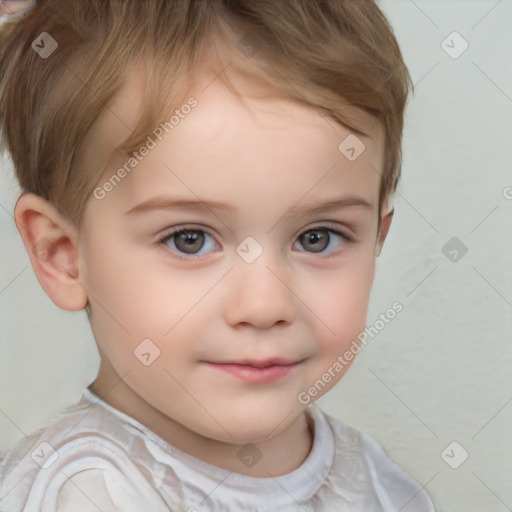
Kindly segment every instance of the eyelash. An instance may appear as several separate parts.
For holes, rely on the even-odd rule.
[[[201,256],[193,255],[188,255],[184,256],[183,253],[176,253],[176,251],[166,246],[167,242],[180,233],[193,231],[208,234],[212,239],[216,239],[209,232],[197,227],[191,226],[180,226],[180,227],[165,233],[159,237],[157,243],[177,255],[175,257],[182,261],[189,261],[201,259]],[[351,243],[355,240],[347,234],[327,225],[321,225],[306,230],[301,233],[298,238],[307,233],[321,231],[332,233],[344,239],[345,243]],[[338,255],[339,251],[337,251],[326,256],[321,256],[322,253],[308,253],[315,255],[315,254],[324,259],[328,259]],[[300,251],[304,253],[309,251]]]

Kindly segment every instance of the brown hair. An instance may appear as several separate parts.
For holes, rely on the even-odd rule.
[[[411,80],[390,24],[373,0],[43,0],[32,11],[4,23],[0,30],[0,132],[11,155],[21,187],[47,199],[77,224],[88,200],[104,169],[79,169],[77,163],[90,128],[124,84],[133,64],[142,63],[147,79],[141,119],[135,130],[120,147],[128,153],[140,147],[152,129],[169,118],[167,114],[183,102],[201,52],[214,46],[211,41],[228,25],[239,41],[239,48],[264,71],[268,81],[285,96],[319,110],[360,135],[355,112],[362,109],[384,125],[386,137],[383,173],[381,179],[379,205],[395,191],[401,172],[401,145],[404,111]],[[44,31],[58,43],[58,49],[44,59],[31,47]],[[218,76],[226,82],[226,72]]]

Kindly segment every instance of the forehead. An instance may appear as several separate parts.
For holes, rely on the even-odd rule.
[[[248,202],[243,192],[255,192],[276,202],[295,202],[307,192],[311,198],[335,188],[362,196],[374,204],[377,200],[380,176],[383,167],[384,135],[382,127],[370,116],[362,114],[360,127],[369,132],[369,137],[357,136],[366,148],[356,160],[351,161],[338,149],[352,132],[317,110],[282,97],[261,83],[236,73],[230,77],[241,97],[234,95],[214,73],[206,67],[196,74],[196,80],[188,95],[196,101],[196,106],[175,113],[172,129],[168,133],[160,127],[161,141],[153,132],[154,147],[141,159],[107,197],[102,205],[125,210],[136,203],[166,192],[206,198],[214,194],[216,199],[229,201],[238,196],[241,207]],[[121,167],[130,168],[128,155],[111,152],[112,148],[126,138],[136,125],[141,113],[143,94],[143,79],[135,69],[118,95],[100,117],[90,133],[83,162],[105,170],[97,184],[102,185]]]

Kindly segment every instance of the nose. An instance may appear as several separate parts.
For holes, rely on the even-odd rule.
[[[262,256],[250,264],[242,260],[238,261],[234,270],[230,276],[230,284],[231,288],[227,306],[225,310],[225,319],[228,324],[234,327],[245,325],[261,329],[267,329],[275,325],[285,326],[293,323],[296,318],[296,305],[298,300],[293,291],[293,284],[289,274],[285,272],[282,266],[277,266]]]

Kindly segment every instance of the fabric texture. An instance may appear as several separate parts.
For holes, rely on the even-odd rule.
[[[105,403],[89,389],[85,389],[81,401],[67,409],[45,427],[17,443],[0,461],[0,512],[85,512],[94,511],[139,512],[164,511],[183,512],[221,511],[276,512],[296,511],[349,512],[433,512],[434,507],[426,492],[388,457],[373,438],[328,415],[315,405],[310,405],[305,409],[313,426],[314,438],[311,452],[300,467],[288,474],[273,478],[255,478],[230,472],[207,463],[178,450],[136,420]]]

